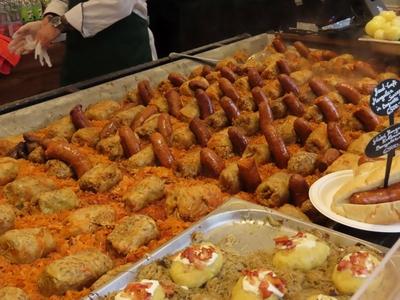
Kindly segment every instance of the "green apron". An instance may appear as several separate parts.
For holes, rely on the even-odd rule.
[[[61,78],[62,85],[70,84],[123,69],[146,62],[151,61],[151,51],[149,43],[148,22],[133,12],[131,15],[119,21],[92,37],[84,39],[80,32],[74,30],[67,33],[66,51]],[[76,0],[69,0],[69,8],[86,1]]]

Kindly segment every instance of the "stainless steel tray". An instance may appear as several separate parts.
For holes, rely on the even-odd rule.
[[[318,231],[327,235],[328,239],[340,246],[350,246],[359,243],[383,253],[388,252],[387,248],[367,242],[339,232],[311,223],[304,222],[279,213],[268,208],[247,202],[239,199],[233,198],[216,210],[155,251],[136,263],[127,271],[122,273],[99,289],[89,294],[84,300],[100,300],[109,293],[123,289],[127,284],[135,279],[138,269],[147,264],[176,252],[190,245],[192,241],[192,234],[198,232],[203,234],[205,239],[217,244],[229,235],[234,237],[237,242],[233,247],[240,254],[245,255],[248,253],[260,250],[272,251],[274,246],[273,238],[278,235],[285,234],[290,234],[300,231]]]

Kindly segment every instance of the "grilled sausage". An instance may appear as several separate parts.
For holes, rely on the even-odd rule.
[[[299,116],[299,117],[303,115],[305,111],[303,103],[300,102],[298,98],[294,95],[290,93],[290,94],[285,95],[282,100],[284,100],[283,101],[287,107],[291,115]]]
[[[71,120],[76,130],[83,128],[90,127],[90,121],[87,119],[82,110],[82,105],[76,105],[70,112],[70,114]]]
[[[375,204],[386,203],[396,201],[400,199],[400,183],[396,183],[386,188],[378,188],[370,191],[360,192],[354,194],[350,197],[349,202],[353,204]]]
[[[289,189],[291,198],[294,204],[300,208],[301,204],[309,198],[308,194],[309,188],[309,186],[305,179],[302,175],[298,174],[292,174],[289,180]]]
[[[299,41],[297,41],[293,43],[293,45],[299,53],[302,56],[306,58],[308,58],[308,57],[310,53],[311,52],[309,48],[301,42]]]
[[[175,72],[171,72],[168,77],[168,79],[172,84],[172,85],[176,87],[180,87],[186,80],[186,78],[182,75],[179,73]]]
[[[220,104],[224,111],[226,115],[230,122],[233,122],[233,120],[240,116],[240,112],[238,108],[234,102],[228,97],[225,96],[221,98],[220,103]]]
[[[172,133],[172,127],[170,117],[167,113],[163,113],[159,115],[157,127],[159,129],[158,130],[163,137],[164,137],[165,141],[167,141],[167,145],[171,143]]]
[[[242,154],[245,150],[248,144],[248,139],[245,134],[240,128],[236,127],[232,127],[228,129],[228,134],[233,146],[234,151],[239,155],[243,155]]]
[[[232,71],[233,70],[225,66],[220,69],[221,76],[227,79],[232,83],[234,83],[236,81],[237,77],[237,75]]]
[[[286,52],[287,49],[286,46],[282,40],[283,39],[278,38],[274,38],[272,42],[272,44],[274,48],[277,52],[282,53]]]
[[[193,90],[195,91],[199,89],[206,90],[209,86],[209,84],[207,80],[206,79],[202,80],[200,80],[194,79],[189,82],[189,87]]]
[[[258,107],[262,102],[267,102],[268,104],[268,99],[261,87],[254,87],[252,90],[252,94],[254,101]]]
[[[161,134],[157,132],[155,132],[150,136],[150,140],[152,144],[153,148],[153,150],[161,165],[165,167],[169,168],[173,167],[175,161],[173,156],[165,140]]]
[[[249,84],[251,88],[253,88],[257,86],[262,86],[262,83],[263,81],[257,69],[253,67],[249,67],[247,72]]]
[[[87,157],[81,153],[79,149],[71,144],[51,141],[48,144],[47,148],[45,152],[47,159],[57,159],[62,161],[71,166],[75,172],[78,178],[79,178],[86,172],[92,168],[91,164]]]
[[[278,74],[278,79],[283,89],[286,93],[290,93],[291,92],[295,94],[297,97],[300,93],[300,91],[297,85],[293,79],[287,75],[285,74],[280,74],[279,76]]]
[[[287,61],[285,60],[279,60],[277,61],[277,65],[279,72],[279,73],[283,74],[287,74],[288,76],[291,72],[291,69]]]
[[[198,89],[195,91],[195,95],[200,112],[200,118],[202,119],[206,119],[206,118],[214,113],[214,108],[212,102],[210,98],[205,92],[205,91],[201,89]]]
[[[202,166],[204,169],[206,175],[216,178],[218,178],[225,166],[224,161],[212,150],[208,148],[202,148],[200,152],[200,158]]]
[[[259,104],[259,119],[260,127],[263,131],[263,127],[264,129],[266,125],[272,124],[273,120],[273,114],[268,102],[263,102]]]
[[[329,140],[333,147],[334,147],[340,150],[347,150],[348,146],[349,146],[349,142],[344,135],[339,126],[337,122],[329,122],[327,127],[327,131]]]
[[[327,94],[330,92],[329,89],[324,82],[324,81],[318,78],[313,78],[309,81],[309,85],[312,91],[318,96],[322,96]]]
[[[230,98],[235,102],[238,102],[240,99],[240,97],[237,91],[230,81],[225,78],[221,78],[219,81],[219,86],[222,91],[224,95]]]
[[[140,97],[140,98],[145,105],[148,105],[152,98],[154,94],[154,92],[152,89],[148,80],[143,80],[139,82],[137,87],[138,89],[138,93]]]
[[[239,171],[239,177],[244,187],[245,191],[250,192],[254,192],[261,182],[261,178],[255,161],[254,158],[250,157],[248,158],[243,158],[239,160],[237,164]]]
[[[328,97],[324,96],[319,96],[315,101],[315,103],[321,111],[325,118],[326,122],[334,122],[339,120],[339,114],[335,106],[331,100]]]
[[[374,131],[377,126],[379,125],[379,121],[377,116],[375,115],[371,109],[366,107],[362,107],[354,113],[354,116],[362,123],[365,130],[365,131],[369,132],[370,131]]]
[[[126,126],[122,126],[118,131],[119,134],[122,147],[123,148],[125,157],[128,158],[130,157],[141,150],[140,141],[139,137],[134,133],[130,127]]]
[[[335,52],[331,50],[323,50],[322,53],[322,59],[325,60],[330,60],[338,56],[339,55]]]
[[[322,172],[324,172],[338,157],[342,154],[336,149],[334,148],[330,148],[327,150],[321,155],[317,158],[316,163],[316,167]]]
[[[171,115],[179,119],[180,115],[181,115],[180,111],[182,107],[182,104],[180,98],[180,94],[174,89],[170,89],[165,95],[168,105],[168,110]]]
[[[359,73],[364,76],[372,78],[376,78],[377,76],[377,74],[371,65],[365,62],[359,61],[357,61],[354,66],[355,71]]]
[[[276,131],[274,126],[271,124],[266,124],[262,130],[265,137],[272,154],[275,160],[276,165],[280,168],[286,168],[290,157],[289,153],[283,140]]]
[[[100,133],[100,139],[104,139],[116,134],[116,133],[118,130],[119,125],[118,121],[112,120],[106,124],[102,129]]]
[[[362,96],[361,95],[355,88],[348,84],[344,83],[339,83],[335,86],[340,95],[342,96],[349,101],[354,104],[358,104],[361,99]]]
[[[136,115],[132,122],[131,126],[132,130],[134,130],[143,124],[148,118],[154,114],[158,113],[158,107],[154,105],[148,105],[146,108]]]
[[[194,133],[198,142],[202,147],[206,147],[208,142],[211,137],[211,134],[206,124],[201,120],[197,117],[196,117],[191,120],[191,121],[189,125],[190,130]]]
[[[302,118],[297,118],[293,124],[295,132],[297,136],[301,143],[302,144],[304,144],[311,133],[312,131],[311,124],[310,126],[309,122]]]

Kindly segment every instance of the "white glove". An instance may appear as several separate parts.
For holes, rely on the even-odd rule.
[[[9,45],[9,50],[19,55],[23,54],[27,54],[33,51],[35,51],[34,55],[35,59],[39,61],[42,67],[46,63],[48,67],[52,67],[51,61],[46,49],[44,49],[40,43],[36,40],[36,36],[41,27],[41,21],[35,21],[27,24],[21,27],[13,36],[13,41]]]
[[[36,48],[34,46],[32,49],[32,44],[26,39],[29,35],[30,36],[32,40],[36,40],[36,36],[42,25],[42,21],[34,21],[36,22],[31,22],[26,24],[16,31],[12,37],[13,39],[9,45],[9,50],[14,53],[18,55],[25,54],[27,54],[31,52]]]

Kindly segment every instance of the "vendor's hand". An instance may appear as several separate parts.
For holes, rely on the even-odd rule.
[[[36,35],[42,26],[42,21],[35,21],[37,22],[32,22],[28,23],[23,26],[13,35],[13,39],[9,45],[9,49],[10,51],[19,55],[28,53],[34,50],[35,46],[34,44],[27,43],[27,37],[31,37],[31,40],[35,40]]]
[[[61,33],[61,31],[53,26],[47,21],[42,21],[42,25],[36,36],[36,40],[41,44],[44,49],[46,49],[50,46],[51,42],[57,38]]]

